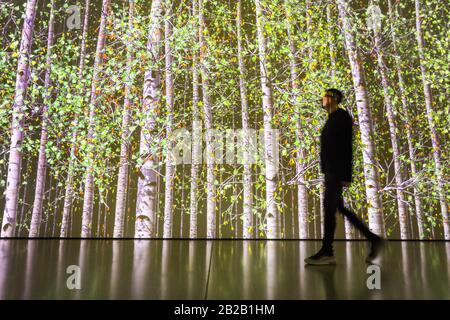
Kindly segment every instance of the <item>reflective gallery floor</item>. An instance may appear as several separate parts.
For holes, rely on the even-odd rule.
[[[14,240],[0,240],[0,299],[7,299],[324,299],[450,299],[450,242],[389,241],[377,267],[371,267],[363,261],[368,249],[365,241],[335,241],[336,266],[305,266],[303,259],[316,251],[320,245],[320,241],[272,240],[78,240],[18,239]]]

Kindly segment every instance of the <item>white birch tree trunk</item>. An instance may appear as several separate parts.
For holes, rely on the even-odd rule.
[[[389,127],[390,138],[393,151],[394,173],[396,185],[396,197],[398,208],[398,213],[400,229],[400,239],[409,239],[411,236],[409,226],[409,217],[404,192],[402,191],[404,179],[403,177],[402,166],[400,159],[401,153],[397,136],[397,128],[395,116],[395,111],[393,107],[389,90],[389,79],[388,81],[386,62],[384,58],[384,49],[382,48],[380,31],[375,25],[372,29],[374,33],[374,43],[377,56],[378,69],[380,73],[384,96],[384,100],[386,109]],[[376,0],[373,3],[378,6],[378,1]]]
[[[192,122],[192,135],[191,166],[190,202],[190,229],[189,238],[197,238],[198,228],[198,209],[197,205],[198,197],[198,181],[201,162],[201,148],[202,144],[201,127],[201,123],[199,117],[199,109],[198,105],[199,101],[199,88],[198,55],[195,45],[198,41],[198,0],[192,0],[193,31],[194,37],[194,48],[192,51],[193,59],[192,72],[193,76],[192,83],[193,87],[192,114],[193,119]]]
[[[172,36],[172,0],[165,0],[165,37],[164,41],[165,45],[165,78],[166,100],[166,105],[167,119],[166,130],[167,148],[168,152],[166,156],[165,192],[164,215],[164,221],[163,238],[171,238],[173,234],[173,193],[174,183],[175,167],[173,163],[173,159],[168,155],[172,149],[173,145],[172,129],[173,123],[174,85],[172,68],[173,60],[172,50],[170,41]]]
[[[432,104],[432,97],[430,84],[427,78],[427,70],[425,65],[424,46],[424,42],[422,32],[422,19],[420,15],[420,0],[415,0],[416,28],[417,43],[419,55],[420,67],[422,78],[428,124],[430,131],[433,150],[433,155],[435,166],[435,172],[437,183],[437,188],[441,210],[442,220],[443,218],[444,236],[445,240],[450,240],[450,222],[448,213],[448,209],[446,201],[446,193],[444,188],[445,184],[441,162],[440,145],[439,139],[433,117],[434,110]]]
[[[333,31],[332,24],[333,26],[332,13],[332,8],[330,3],[327,3],[326,13],[327,21],[327,25],[329,26],[328,35],[327,33],[328,38],[328,42],[329,50],[331,65],[330,71],[332,79],[332,83],[335,84],[336,82],[336,49],[335,40],[333,36]]]
[[[162,4],[161,0],[153,0],[151,7],[151,23],[148,37],[147,50],[152,58],[151,66],[147,70],[144,77],[143,100],[144,125],[141,131],[140,154],[144,161],[140,170],[141,174],[138,183],[138,193],[135,229],[135,238],[150,238],[155,237],[156,233],[157,213],[156,215],[157,193],[157,176],[159,173],[158,165],[159,155],[154,146],[158,146],[157,123],[156,118],[160,116],[158,108],[160,103],[161,79],[161,73],[159,63],[161,58],[162,36]]]
[[[93,145],[94,141],[95,121],[96,108],[97,104],[97,99],[100,88],[97,87],[100,80],[100,72],[103,62],[103,54],[105,43],[105,35],[106,21],[108,14],[110,4],[110,0],[103,0],[102,4],[102,8],[96,51],[90,96],[89,109],[89,120],[87,138],[87,159],[86,174],[84,182],[84,194],[82,219],[81,238],[92,237],[92,221],[93,209],[94,187],[93,163],[95,150]]]
[[[244,145],[243,156],[244,163],[243,168],[243,239],[253,238],[253,229],[254,229],[252,213],[253,204],[252,183],[250,157],[250,136],[248,104],[247,93],[247,83],[245,77],[246,73],[246,69],[244,61],[244,55],[242,43],[242,1],[238,0],[237,5],[237,16],[236,23],[237,33],[238,55],[239,79],[239,83],[241,102],[242,126],[244,131],[243,134]]]
[[[302,120],[300,116],[296,122],[296,138],[299,144],[296,156],[297,193],[298,213],[299,239],[305,239],[309,238],[308,211],[308,196],[304,172],[305,168],[304,160],[306,156],[304,148],[300,145],[303,140],[303,131]],[[298,106],[299,92],[299,79],[297,55],[297,51],[292,32],[292,27],[291,22],[293,19],[291,15],[292,5],[289,0],[285,0],[286,20],[286,25],[288,40],[290,51],[289,59],[290,73],[290,79],[292,91],[291,98],[297,112],[300,113],[300,106]],[[310,49],[308,46],[308,59],[311,59]]]
[[[35,22],[37,0],[27,0],[24,22],[22,30],[16,77],[15,93],[12,116],[11,135],[11,141],[9,150],[8,171],[6,183],[5,198],[5,207],[2,222],[1,237],[14,237],[17,215],[22,157],[22,144],[24,136],[25,99],[30,75],[30,52],[32,44],[34,26]]]
[[[50,103],[51,89],[50,90],[51,80],[50,73],[51,75],[52,50],[54,39],[54,15],[55,5],[54,0],[52,0],[50,6],[50,15],[48,25],[47,52],[46,57],[46,66],[44,87],[45,93],[44,102],[42,110],[41,131],[36,180],[36,184],[35,195],[29,233],[29,237],[39,237],[39,233],[42,216],[42,210],[45,187],[47,161],[46,156],[46,146],[48,138],[48,104]]]
[[[355,229],[349,220],[345,215],[344,217],[344,223],[345,239],[354,239],[355,237]],[[348,208],[348,203],[345,198],[343,200],[344,206]]]
[[[127,48],[127,59],[126,74],[125,93],[122,120],[121,149],[117,187],[116,204],[113,237],[116,238],[120,238],[124,237],[124,228],[126,209],[128,185],[128,175],[129,167],[128,163],[129,147],[129,141],[128,141],[130,132],[129,128],[132,112],[132,94],[131,92],[133,84],[132,69],[133,60],[134,56],[132,39],[134,27],[134,21],[133,23],[134,14],[135,0],[129,0],[129,12]]]
[[[69,224],[71,215],[71,211],[73,198],[73,185],[74,163],[76,159],[76,141],[78,132],[77,129],[78,121],[78,117],[75,115],[71,125],[74,129],[72,134],[70,154],[68,171],[66,181],[63,211],[61,227],[60,233],[60,237],[64,238],[69,236]],[[85,0],[85,9],[82,35],[80,53],[80,58],[78,72],[78,77],[81,82],[83,78],[84,63],[86,52],[86,42],[88,30],[89,22],[89,10],[90,0]]]
[[[215,238],[217,233],[216,222],[216,190],[214,183],[215,178],[214,165],[215,167],[214,161],[215,157],[214,152],[214,147],[212,138],[213,122],[211,107],[209,87],[209,73],[206,59],[208,54],[207,44],[205,35],[204,6],[204,0],[199,0],[199,30],[200,52],[200,64],[203,99],[203,107],[205,120],[206,138],[206,159],[207,181],[207,238]]]
[[[416,159],[410,122],[408,103],[405,88],[405,83],[401,69],[400,58],[397,47],[397,41],[395,28],[392,24],[390,31],[392,39],[392,44],[394,53],[396,73],[397,72],[399,90],[401,99],[402,111],[405,123],[410,164],[411,172],[411,176],[414,180],[418,174],[416,163]],[[424,213],[423,213],[421,200],[418,188],[416,183],[414,183],[413,188],[414,201],[420,240],[425,238]],[[393,24],[396,18],[393,11],[392,1],[388,0],[389,14],[390,23]]]
[[[367,202],[368,206],[369,228],[378,235],[385,236],[385,224],[382,209],[382,205],[379,193],[380,188],[379,175],[377,164],[374,138],[373,125],[371,115],[369,98],[366,85],[364,68],[358,52],[349,15],[349,5],[347,1],[343,0],[337,0],[339,15],[342,22],[342,30],[351,69],[356,98],[359,125],[361,133],[361,137],[363,148],[363,162]]]
[[[268,75],[266,57],[266,41],[264,33],[264,14],[263,14],[260,0],[255,0],[256,8],[256,16],[258,47],[258,52],[260,64],[260,77],[262,93],[262,103],[264,115],[264,157],[266,188],[266,208],[265,223],[266,235],[268,239],[273,239],[278,237],[278,225],[277,223],[278,209],[276,201],[277,174],[277,169],[274,164],[273,157],[274,148],[279,147],[274,144],[274,140],[272,126],[273,107],[272,102],[272,92]]]
[[[332,80],[332,84],[335,85],[336,83],[336,49],[335,40],[332,34],[332,10],[331,3],[327,3],[327,8],[326,12],[327,18],[327,23],[330,29],[328,31],[328,40],[329,52],[331,64],[330,73]],[[347,217],[344,216],[344,223],[345,239],[355,239],[355,232],[354,228],[350,222]],[[321,215],[323,222],[324,212],[324,200],[325,196],[324,193],[325,189],[323,180],[320,187]],[[344,207],[348,207],[348,203],[345,197],[343,196]],[[324,225],[322,222],[321,227],[321,233],[323,236],[324,230]]]

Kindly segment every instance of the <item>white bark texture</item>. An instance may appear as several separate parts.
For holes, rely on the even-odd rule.
[[[78,118],[75,114],[72,123],[73,132],[72,134],[70,154],[68,170],[66,181],[64,201],[63,211],[60,234],[62,238],[70,236],[70,230],[71,212],[73,197],[73,184],[74,166],[76,159],[76,143],[78,132],[77,128],[78,124]],[[83,79],[84,62],[86,54],[86,44],[89,22],[89,10],[90,0],[85,0],[85,6],[83,27],[81,43],[78,77],[81,82]]]
[[[349,15],[350,10],[348,2],[344,0],[337,0],[339,15],[342,22],[342,30],[351,69],[356,98],[356,102],[358,113],[358,119],[363,149],[363,163],[368,210],[369,226],[370,230],[380,236],[385,236],[385,225],[382,208],[381,200],[379,194],[380,186],[374,138],[373,126],[370,108],[369,98],[366,84],[364,68],[357,49],[356,40],[352,31],[352,26]]]
[[[301,239],[305,239],[309,238],[308,207],[308,196],[305,178],[305,165],[304,160],[306,157],[305,149],[300,145],[299,146],[296,155],[297,194],[298,214],[298,220],[299,232],[298,237]],[[290,69],[290,79],[292,91],[291,101],[296,107],[296,111],[300,114],[300,106],[298,106],[299,90],[299,77],[296,45],[292,34],[293,30],[291,23],[292,17],[290,13],[292,5],[289,0],[285,0],[286,20],[286,24],[288,40],[290,51],[289,61]],[[299,144],[303,141],[303,137],[304,135],[301,116],[300,115],[296,122],[296,138]],[[307,59],[311,59],[311,54],[309,54]],[[308,45],[308,49],[310,53],[310,49]]]
[[[86,173],[84,183],[84,193],[82,219],[81,237],[84,238],[92,237],[92,223],[93,209],[94,187],[93,163],[95,150],[93,144],[94,140],[95,122],[95,118],[97,103],[97,99],[100,88],[98,88],[100,77],[101,68],[103,63],[103,58],[105,42],[105,36],[106,20],[109,12],[110,0],[103,0],[102,5],[102,9],[98,36],[95,57],[93,73],[90,96],[89,109],[89,120],[87,138],[88,145]]]
[[[124,237],[125,217],[127,208],[126,203],[128,187],[128,175],[129,169],[128,158],[130,146],[129,141],[130,130],[129,129],[132,113],[132,93],[133,79],[131,74],[134,55],[133,52],[133,45],[131,41],[131,38],[133,34],[134,24],[133,20],[134,14],[135,0],[129,0],[129,12],[127,50],[126,81],[125,84],[125,93],[122,117],[122,126],[120,158],[117,187],[115,217],[113,235],[114,238],[120,238]]]
[[[424,54],[425,48],[422,32],[422,22],[420,4],[420,0],[415,0],[416,26],[416,32],[419,55],[420,66],[422,77],[423,87],[428,124],[430,131],[433,150],[433,156],[435,164],[435,172],[437,183],[437,188],[441,210],[444,230],[444,240],[450,240],[450,223],[446,198],[445,183],[441,161],[440,144],[439,139],[433,117],[433,112],[431,87],[427,77],[427,70],[425,64],[425,56]]]
[[[173,127],[174,84],[172,68],[173,61],[173,57],[171,45],[172,29],[172,0],[165,0],[165,37],[164,41],[165,45],[165,78],[166,100],[166,105],[167,121],[166,128],[167,150],[172,150],[173,145],[172,136]],[[169,155],[166,155],[165,189],[164,216],[164,221],[163,238],[171,238],[173,234],[173,210],[174,179],[176,168],[174,165],[173,160]]]
[[[190,196],[190,229],[189,238],[197,238],[198,228],[198,184],[199,174],[201,167],[201,148],[202,144],[201,133],[201,124],[199,116],[199,89],[198,54],[195,45],[198,41],[198,0],[192,0],[192,12],[194,24],[194,42],[195,42],[193,51],[192,80],[193,91],[192,110],[192,115],[193,119],[192,126],[192,133],[193,137],[192,141],[191,160],[191,173]]]
[[[277,169],[274,164],[274,153],[275,144],[272,127],[273,108],[272,99],[272,92],[268,75],[266,56],[266,39],[264,33],[264,15],[260,0],[256,0],[256,16],[258,47],[258,52],[260,64],[260,75],[261,87],[263,95],[262,100],[264,128],[264,160],[265,170],[266,192],[266,207],[265,224],[266,238],[273,239],[279,236],[279,231],[277,218],[278,214],[278,208],[276,200],[277,174]]]
[[[11,141],[9,150],[8,171],[6,183],[5,198],[5,207],[2,222],[1,237],[14,237],[17,218],[18,201],[22,159],[22,144],[24,135],[25,100],[30,74],[30,52],[32,44],[33,34],[36,12],[36,4],[37,0],[27,0],[24,22],[22,30],[17,69],[11,131]]]
[[[411,174],[411,178],[415,179],[419,173],[416,165],[416,159],[412,133],[410,122],[409,107],[405,89],[405,83],[401,67],[400,58],[397,47],[396,27],[393,24],[396,19],[393,9],[392,0],[388,0],[389,13],[389,17],[391,25],[391,29],[390,31],[395,61],[395,67],[398,79],[398,86],[401,99],[402,111],[405,125],[407,140]],[[414,201],[419,235],[419,239],[425,239],[425,227],[424,214],[422,208],[422,203],[417,185],[417,183],[414,183],[413,188]]]
[[[217,233],[216,222],[216,189],[214,184],[215,178],[214,161],[215,157],[214,152],[214,144],[212,135],[213,123],[209,87],[209,77],[207,61],[208,49],[205,35],[204,6],[204,0],[199,0],[199,30],[200,52],[200,58],[201,78],[203,98],[203,108],[205,120],[206,138],[206,159],[207,181],[207,238],[215,238]]]
[[[47,47],[46,60],[46,67],[44,85],[45,94],[43,108],[42,107],[41,126],[41,131],[39,152],[37,170],[35,195],[30,226],[29,235],[30,238],[39,237],[39,233],[42,217],[42,213],[45,188],[46,170],[47,165],[46,152],[46,146],[48,138],[48,104],[50,103],[51,87],[51,77],[52,50],[54,39],[54,18],[55,2],[52,0],[50,6],[50,15],[48,25]]]
[[[388,76],[388,72],[384,55],[384,49],[382,46],[382,40],[380,32],[377,28],[373,28],[375,49],[377,56],[378,69],[380,73],[384,96],[384,100],[387,114],[389,129],[391,143],[393,151],[394,173],[396,185],[396,196],[400,229],[400,239],[409,239],[411,236],[409,226],[409,218],[407,205],[404,193],[402,189],[404,180],[403,175],[402,164],[400,159],[401,153],[397,135],[397,128],[395,111],[393,106],[389,88],[390,86]],[[376,0],[373,3],[378,6],[378,1]]]
[[[161,116],[159,114],[161,87],[161,73],[159,63],[161,59],[162,37],[162,4],[161,0],[153,0],[151,8],[151,23],[148,37],[147,50],[152,58],[152,62],[144,77],[143,100],[142,112],[144,113],[144,126],[141,131],[140,153],[144,160],[144,162],[140,170],[142,174],[138,182],[138,192],[137,207],[135,227],[135,238],[151,238],[156,236],[156,222],[157,216],[156,212],[157,196],[157,176],[159,173],[158,165],[159,155],[156,149],[158,139],[157,130],[157,117]]]
[[[249,151],[250,153],[249,118],[247,92],[247,83],[245,77],[246,73],[246,69],[244,61],[244,55],[242,41],[242,0],[238,0],[237,5],[237,15],[236,24],[237,32],[238,54],[239,80],[242,114],[242,127],[244,131],[243,160],[244,160],[243,171],[243,239],[253,238],[253,229],[254,231],[252,211],[253,205],[252,182],[251,171],[250,156]]]

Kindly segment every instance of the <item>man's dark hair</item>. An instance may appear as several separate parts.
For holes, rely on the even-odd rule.
[[[338,104],[342,101],[343,97],[343,95],[341,91],[337,89],[333,88],[325,90],[327,93],[331,93],[332,96],[336,99]]]

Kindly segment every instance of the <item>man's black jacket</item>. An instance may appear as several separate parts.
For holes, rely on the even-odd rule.
[[[353,121],[351,116],[345,109],[337,108],[338,109],[330,114],[322,130],[320,139],[321,147],[320,154],[321,164],[321,171],[324,173],[331,173],[336,174],[340,181],[352,182],[352,157]]]

